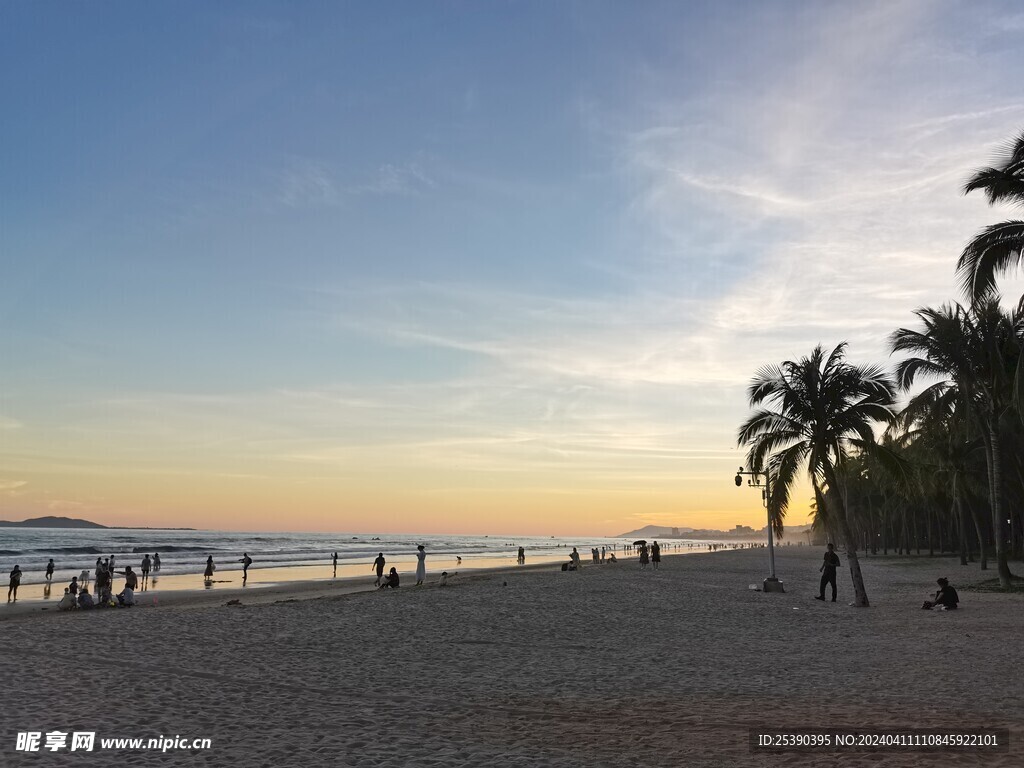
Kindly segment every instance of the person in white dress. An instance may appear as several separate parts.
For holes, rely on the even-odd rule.
[[[419,586],[424,582],[426,573],[425,568],[425,547],[422,545],[418,545],[417,550],[416,585]]]

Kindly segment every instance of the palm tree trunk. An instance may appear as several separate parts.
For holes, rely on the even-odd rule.
[[[979,545],[980,570],[987,570],[988,566],[987,555],[987,551],[985,545],[985,537],[976,508],[970,503],[969,499],[965,496],[962,501],[967,508],[973,522]]]
[[[956,489],[956,480],[954,480],[954,513],[956,517],[958,526],[960,564],[964,566],[968,565],[968,555],[967,532],[966,522],[961,498]]]
[[[994,418],[989,421],[989,436],[990,474],[991,486],[990,493],[998,577],[1002,588],[1006,590],[1010,589],[1012,576],[1008,566],[1006,546],[1007,530],[1006,518],[1002,508],[1002,474],[1001,467],[1002,455],[997,423]]]
[[[835,520],[839,527],[846,547],[846,554],[853,584],[855,596],[854,606],[859,607],[869,607],[869,602],[857,554],[857,541],[847,516],[841,495],[836,491],[838,487],[833,467],[825,465],[824,469],[829,491],[826,497],[831,498],[836,514],[830,516]]]

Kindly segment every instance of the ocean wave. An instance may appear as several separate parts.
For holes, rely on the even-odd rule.
[[[57,547],[33,550],[36,552],[47,553],[76,554],[93,554],[100,555],[109,550],[105,550],[92,546],[84,547]]]
[[[216,552],[221,549],[217,547],[180,546],[155,544],[148,546],[139,546],[133,547],[132,552],[137,553],[166,552]]]
[[[14,550],[0,550],[0,556],[16,556],[24,554],[23,552]]]

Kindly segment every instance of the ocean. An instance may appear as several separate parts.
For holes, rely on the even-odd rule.
[[[238,560],[247,552],[257,569],[330,564],[332,553],[338,552],[339,571],[348,565],[364,565],[368,568],[379,552],[384,552],[390,563],[414,564],[418,544],[425,545],[429,562],[453,562],[457,556],[463,558],[463,566],[492,564],[497,557],[514,559],[519,545],[526,550],[527,562],[565,558],[574,546],[578,547],[582,558],[587,561],[592,547],[605,547],[621,553],[625,539],[594,537],[575,538],[448,535],[232,532],[199,530],[0,528],[0,573],[7,574],[17,563],[24,573],[22,585],[43,583],[48,558],[55,560],[54,584],[64,584],[84,570],[94,571],[97,557],[115,556],[118,570],[129,564],[138,571],[143,555],[159,553],[162,565],[161,575],[201,574],[208,556],[213,556],[218,573],[242,569]],[[668,544],[704,548],[708,543],[672,539]]]

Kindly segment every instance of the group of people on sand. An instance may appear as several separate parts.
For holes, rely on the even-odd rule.
[[[376,576],[375,585],[380,589],[396,589],[400,587],[400,577],[396,569],[393,565],[385,577],[384,572],[387,562],[383,552],[379,552],[371,567]],[[424,584],[426,579],[426,567],[425,563],[426,553],[424,545],[417,545],[416,587]],[[443,570],[438,581],[438,586],[447,586],[449,576],[447,572]],[[457,562],[461,564],[461,556],[457,556]]]
[[[139,575],[129,566],[120,571],[116,570],[116,556],[112,554],[107,558],[97,557],[94,573],[94,594],[90,594],[88,587],[90,580],[90,570],[84,570],[77,576],[72,577],[58,605],[60,610],[70,610],[74,608],[89,608],[105,605],[134,605],[134,593],[140,586]],[[159,554],[155,552],[153,558],[146,554],[141,563],[141,585],[144,590],[148,585],[150,573],[159,571],[161,566]],[[16,564],[10,574],[8,602],[17,601],[17,594],[24,572]],[[50,558],[45,568],[45,580],[44,593],[48,598],[55,567],[54,559]],[[121,593],[112,596],[113,578],[116,573],[125,576],[125,586]]]
[[[119,571],[115,569],[116,557],[112,555],[105,559],[97,558],[94,574],[94,594],[90,594],[88,586],[89,580],[89,571],[83,571],[80,577],[73,577],[58,605],[59,610],[87,609],[105,607],[130,607],[136,604],[135,592],[148,586],[151,571],[159,569],[159,555],[155,554],[152,560],[147,553],[140,564],[141,578],[130,565]],[[121,592],[112,595],[114,574],[123,575],[125,580]]]

